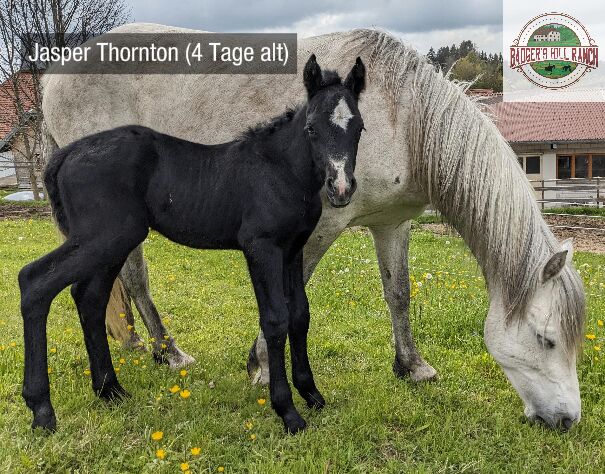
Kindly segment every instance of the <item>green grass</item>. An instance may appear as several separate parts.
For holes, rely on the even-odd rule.
[[[605,330],[596,323],[604,314],[605,257],[580,252],[575,258],[588,285],[589,313],[586,331],[598,335],[594,342],[586,342],[579,372],[583,401],[583,421],[564,435],[522,421],[522,403],[484,347],[482,329],[487,307],[486,293],[475,262],[461,240],[415,231],[411,247],[411,269],[415,280],[423,283],[411,306],[412,321],[420,351],[440,372],[439,382],[417,385],[396,379],[390,370],[393,356],[389,315],[384,301],[371,240],[365,232],[345,232],[321,262],[308,287],[312,314],[309,348],[316,379],[329,404],[322,412],[311,412],[297,394],[294,399],[310,428],[296,437],[284,435],[281,422],[267,404],[261,407],[256,400],[268,397],[268,389],[250,386],[245,369],[246,354],[258,328],[255,302],[242,256],[235,252],[197,251],[175,245],[152,233],[146,246],[155,300],[182,348],[198,359],[185,378],[153,363],[149,354],[124,351],[114,341],[110,345],[122,385],[131,392],[132,398],[114,407],[97,400],[90,389],[86,355],[74,306],[66,291],[53,304],[48,326],[52,397],[58,418],[58,432],[50,436],[30,432],[31,415],[21,399],[23,348],[16,275],[21,266],[54,247],[58,238],[49,220],[7,220],[0,223],[0,299],[0,472],[178,473],[180,463],[189,462],[192,472],[215,472],[222,465],[227,473],[470,472],[605,472],[604,436],[605,432],[604,364],[593,347],[604,342]],[[176,383],[192,392],[186,401],[168,391]],[[159,429],[165,434],[160,442],[151,440],[150,434]],[[154,458],[159,447],[167,451],[164,461]],[[200,456],[191,456],[190,447],[201,447]]]
[[[605,216],[605,207],[579,206],[575,207],[571,206],[570,207],[566,207],[548,208],[543,211],[544,215],[549,213],[554,214],[568,214],[577,215],[600,216]]]

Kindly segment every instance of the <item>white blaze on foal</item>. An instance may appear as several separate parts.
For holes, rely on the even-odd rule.
[[[331,116],[331,122],[335,125],[342,128],[345,132],[346,131],[348,123],[353,116],[351,111],[348,106],[344,97],[341,97]]]

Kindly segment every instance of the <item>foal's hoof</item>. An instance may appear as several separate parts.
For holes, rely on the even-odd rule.
[[[118,382],[116,384],[105,386],[96,392],[99,397],[108,402],[117,402],[124,399],[130,398],[131,396]]]
[[[47,432],[56,432],[56,418],[52,407],[48,406],[44,406],[34,412],[34,418],[31,426],[33,430],[39,428]]]
[[[411,367],[404,366],[396,356],[393,365],[393,371],[396,377],[402,379],[409,377],[414,382],[432,381],[437,380],[437,371],[422,359]]]
[[[318,390],[313,391],[308,393],[304,398],[306,400],[308,407],[318,410],[324,408],[326,403],[324,398]]]
[[[304,419],[295,411],[294,412],[283,417],[283,420],[286,432],[293,435],[306,428],[306,423]]]

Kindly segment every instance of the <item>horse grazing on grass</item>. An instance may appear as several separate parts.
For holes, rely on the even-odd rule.
[[[67,239],[59,248],[23,268],[19,274],[25,345],[25,376],[22,395],[34,415],[33,426],[55,430],[56,422],[50,399],[46,354],[46,318],[53,298],[69,284],[78,310],[89,357],[93,388],[100,397],[109,400],[125,396],[112,365],[105,328],[105,310],[112,286],[130,252],[143,242],[151,227],[173,241],[193,248],[242,250],[246,257],[259,308],[260,324],[266,337],[271,375],[270,393],[272,406],[283,421],[287,432],[296,433],[306,425],[294,406],[285,368],[285,342],[289,335],[294,385],[310,407],[323,408],[324,399],[315,384],[307,354],[309,308],[303,282],[302,249],[321,215],[322,205],[319,193],[325,183],[328,199],[335,207],[346,207],[356,187],[353,171],[363,124],[357,103],[365,84],[365,67],[359,57],[343,84],[337,73],[329,71],[323,74],[313,54],[305,66],[303,77],[308,96],[308,103],[246,133],[239,139],[225,144],[206,146],[186,141],[139,126],[127,126],[85,137],[56,152],[47,165],[45,183],[57,223]]]
[[[524,401],[526,417],[543,420],[549,426],[567,426],[580,419],[580,395],[576,369],[577,342],[581,340],[585,307],[582,282],[571,264],[572,245],[558,242],[543,220],[532,191],[514,153],[489,118],[466,95],[460,85],[447,80],[417,52],[386,33],[373,30],[355,30],[299,40],[298,57],[300,61],[312,51],[321,52],[322,62],[334,68],[361,55],[367,65],[368,82],[360,108],[367,130],[360,141],[355,174],[359,187],[349,206],[337,211],[325,201],[321,219],[304,249],[305,281],[309,279],[318,262],[345,227],[368,226],[374,239],[385,299],[391,314],[395,351],[393,367],[395,375],[417,381],[434,379],[436,372],[424,359],[415,346],[408,315],[410,297],[408,258],[410,221],[430,203],[458,230],[477,260],[485,276],[490,299],[484,334],[486,345]],[[138,123],[197,142],[229,141],[240,130],[232,118],[235,113],[244,123],[255,123],[278,112],[284,98],[296,99],[303,84],[295,77],[227,75],[209,76],[87,75],[84,65],[79,75],[45,75],[43,103],[45,139],[48,150],[91,133],[130,123]],[[160,355],[162,335],[168,333],[151,298],[142,247],[137,247],[128,258],[120,276],[154,339],[153,352]],[[266,341],[261,332],[252,349],[249,361],[250,373],[262,383],[270,380]],[[119,26],[114,32],[167,33],[192,31],[148,23]],[[173,368],[193,361],[170,337],[164,357]],[[438,313],[423,316],[438,318]]]

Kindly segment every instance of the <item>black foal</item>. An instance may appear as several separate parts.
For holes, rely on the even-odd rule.
[[[307,354],[309,308],[302,277],[302,249],[321,215],[320,191],[325,182],[328,200],[335,206],[347,205],[355,189],[354,169],[358,144],[363,125],[357,104],[365,83],[365,68],[359,57],[344,83],[334,71],[322,73],[313,54],[305,66],[303,77],[308,94],[308,103],[250,131],[233,142],[211,146],[192,143],[137,126],[128,126],[88,136],[54,153],[45,171],[45,183],[57,223],[68,238],[60,247],[23,268],[19,274],[25,345],[24,399],[34,415],[33,427],[56,428],[56,420],[50,399],[46,351],[46,323],[51,302],[61,290],[71,285],[85,339],[95,393],[108,400],[126,395],[114,372],[105,330],[105,311],[112,285],[129,253],[145,239],[150,227],[175,242],[192,247],[210,249],[241,249],[246,257],[259,308],[261,327],[267,341],[271,376],[270,391],[272,406],[292,434],[306,425],[294,406],[285,370],[285,342],[289,335],[294,385],[310,407],[321,408],[325,402],[315,385]]]

